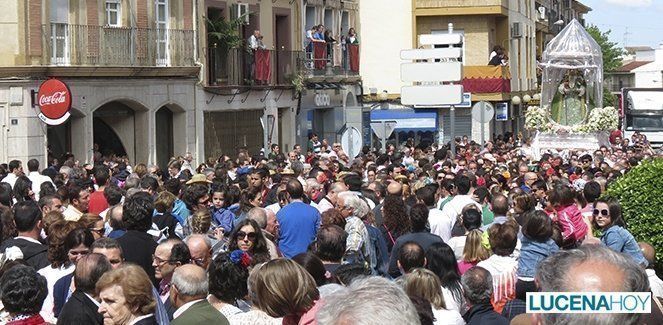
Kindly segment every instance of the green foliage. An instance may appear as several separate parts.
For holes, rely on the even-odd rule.
[[[616,98],[607,87],[604,87],[603,92],[603,106],[605,107],[610,106],[614,107],[618,106],[616,100]]]
[[[611,72],[622,66],[622,62],[621,57],[624,52],[624,50],[618,47],[616,43],[610,41],[609,36],[611,32],[610,30],[603,32],[595,25],[589,25],[586,29],[588,32],[600,46],[602,50],[603,58],[603,69],[604,77],[606,72]]]
[[[614,197],[621,203],[623,216],[632,235],[639,241],[646,241],[656,248],[657,256],[656,269],[659,275],[663,273],[663,158],[644,161],[608,187],[607,195]]]
[[[233,48],[237,48],[241,46],[243,42],[243,40],[239,33],[239,29],[245,22],[245,16],[243,16],[238,18],[227,21],[222,17],[212,20],[206,17],[207,25],[207,33],[210,44],[214,43],[218,43],[218,46],[229,49]]]

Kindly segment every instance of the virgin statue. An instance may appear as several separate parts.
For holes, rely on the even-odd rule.
[[[569,70],[558,88],[558,93],[553,100],[552,109],[552,118],[556,123],[567,126],[572,126],[582,123],[587,115],[587,106],[585,94],[586,89],[584,79],[581,73],[577,70]]]

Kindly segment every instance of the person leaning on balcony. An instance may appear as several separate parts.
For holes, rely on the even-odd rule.
[[[347,44],[359,44],[359,40],[355,30],[354,28],[350,28],[348,32],[347,39]]]
[[[506,66],[508,61],[508,58],[504,52],[504,50],[500,47],[501,48],[496,48],[496,55],[491,58],[489,63],[488,64],[488,65],[493,66],[498,66],[503,65],[501,66]]]
[[[258,49],[264,49],[265,47],[262,40],[263,38],[259,30],[254,30],[254,33],[249,37],[248,42],[250,50],[254,51]]]

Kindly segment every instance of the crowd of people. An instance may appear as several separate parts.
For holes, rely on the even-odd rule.
[[[141,163],[131,166],[126,159],[95,154],[95,162],[83,165],[70,155],[52,161],[42,170],[37,160],[28,160],[26,174],[21,161],[14,160],[0,167],[0,323],[15,324],[533,324],[612,324],[663,323],[660,302],[663,296],[663,282],[654,272],[655,250],[650,244],[635,241],[622,217],[620,203],[604,194],[611,183],[644,160],[657,156],[641,136],[631,143],[613,136],[614,145],[591,152],[569,150],[533,158],[526,143],[521,145],[508,133],[483,146],[464,137],[455,139],[455,153],[449,147],[410,141],[399,147],[390,144],[383,154],[366,148],[356,157],[348,157],[341,145],[311,136],[305,152],[300,144],[285,154],[278,145],[252,155],[245,150],[194,166],[192,153],[172,159],[165,170]],[[653,292],[652,314],[525,314],[525,293],[538,291],[566,292],[587,291]]]

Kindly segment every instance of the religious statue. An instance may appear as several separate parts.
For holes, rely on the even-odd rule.
[[[558,88],[558,93],[553,100],[552,111],[552,118],[556,123],[567,126],[572,126],[582,123],[587,115],[587,104],[585,100],[585,81],[580,70],[569,70]]]

